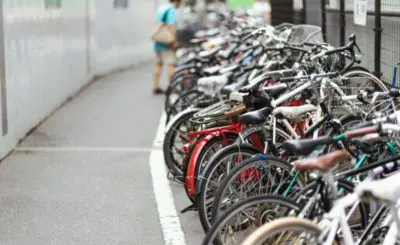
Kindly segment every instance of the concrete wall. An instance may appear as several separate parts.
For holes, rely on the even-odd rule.
[[[0,54],[0,63],[4,68],[0,75],[3,83],[0,99],[1,103],[1,126],[3,133],[0,137],[0,158],[8,153],[27,132],[67,99],[91,80],[95,75],[108,73],[112,70],[150,59],[151,44],[145,30],[149,30],[154,10],[153,1],[141,1],[137,3],[131,0],[128,8],[114,8],[114,1],[108,0],[62,0],[62,8],[45,8],[44,0],[2,0],[3,14],[4,38],[0,36],[4,43],[4,56]]]

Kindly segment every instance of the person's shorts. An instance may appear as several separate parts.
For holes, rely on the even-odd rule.
[[[160,64],[169,65],[175,65],[176,63],[176,57],[175,52],[171,51],[173,50],[169,50],[167,51],[157,52],[156,54],[157,58],[157,62]]]

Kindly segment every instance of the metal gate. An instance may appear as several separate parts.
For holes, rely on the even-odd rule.
[[[271,0],[272,24],[271,22],[272,25],[276,25],[287,22],[289,23],[293,23],[294,21],[294,17],[293,0]]]

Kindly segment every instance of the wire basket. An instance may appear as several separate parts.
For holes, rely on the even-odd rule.
[[[216,103],[212,105],[201,110],[195,114],[193,116],[190,120],[191,122],[197,126],[198,126],[210,123],[214,123],[218,121],[226,119],[225,114],[226,113],[232,110],[233,107],[238,104],[238,102],[224,101],[222,102]]]
[[[351,101],[351,105],[343,102],[342,101],[331,104],[328,109],[332,115],[336,118],[350,114],[356,114],[360,115],[364,118],[368,118],[374,114],[378,112],[387,113],[393,113],[396,109],[392,100],[382,99],[383,100],[378,100],[373,104],[365,104],[358,100]]]
[[[305,42],[312,43],[324,43],[324,41],[321,27],[310,25],[296,25],[292,27],[291,28],[291,32],[289,37],[288,40],[289,43],[300,45],[304,44]]]
[[[397,102],[391,99],[384,98],[377,100],[372,104],[364,103],[358,99],[352,100],[348,102],[342,100],[340,95],[339,95],[332,90],[328,91],[328,97],[326,101],[330,113],[336,117],[338,117],[350,114],[359,114],[366,118],[373,114],[377,112],[390,113],[394,112],[396,109]],[[382,88],[377,88],[376,84],[372,83],[370,78],[366,77],[351,77],[344,80],[339,79],[338,84],[340,89],[347,95],[357,95],[360,91],[364,90],[377,91],[382,91]]]

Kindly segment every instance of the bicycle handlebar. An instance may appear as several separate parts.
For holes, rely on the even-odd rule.
[[[349,59],[350,59],[350,63],[349,63],[338,73],[342,74],[344,73],[356,63],[360,63],[356,56],[355,49],[354,51],[355,47],[361,54],[361,51],[359,47],[356,42],[356,37],[353,33],[349,38],[350,42],[345,46],[330,50],[324,51],[322,51],[319,53],[310,57],[310,60],[314,61],[314,60],[327,56],[334,54],[340,54]],[[350,52],[350,56],[346,53],[346,52]]]

